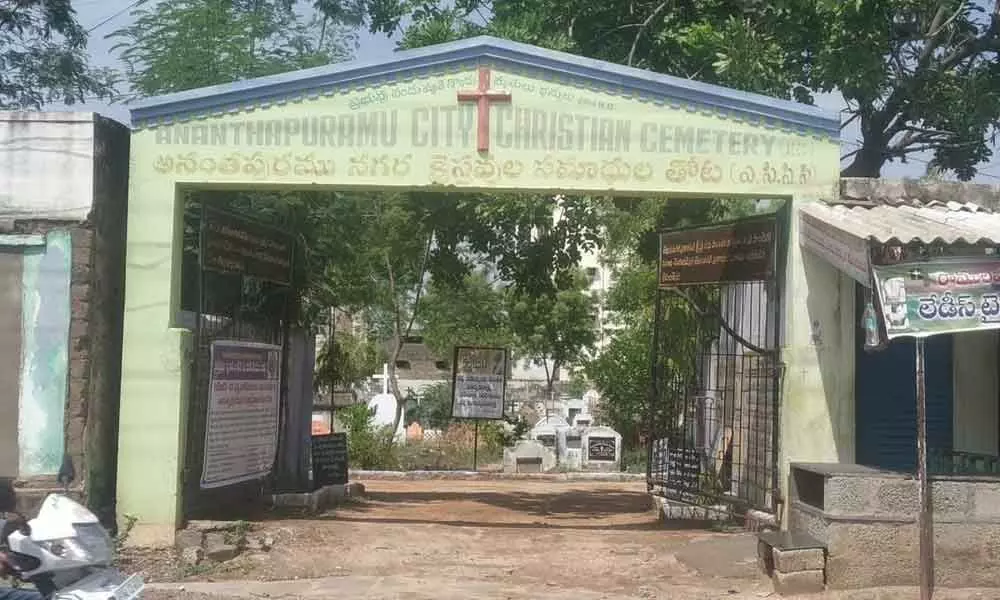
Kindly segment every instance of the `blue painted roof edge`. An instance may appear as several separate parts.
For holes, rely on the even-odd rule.
[[[621,91],[620,95],[650,96],[701,105],[718,111],[740,113],[751,117],[775,120],[797,128],[805,128],[840,137],[840,114],[813,106],[727,88],[486,36],[481,36],[443,44],[395,53],[392,58],[374,61],[358,60],[143,99],[129,106],[133,123],[162,121],[228,111],[252,104],[281,102],[312,95],[322,95],[337,86],[345,86],[418,71],[426,71],[479,59],[493,60],[567,75]]]

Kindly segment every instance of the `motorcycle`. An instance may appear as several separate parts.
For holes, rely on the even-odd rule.
[[[127,578],[113,566],[114,545],[110,536],[93,513],[83,506],[62,494],[50,494],[45,500],[36,518],[26,521],[0,521],[0,549],[8,555],[10,566],[18,579],[32,585],[47,600],[135,600],[141,597],[145,583],[138,573]]]

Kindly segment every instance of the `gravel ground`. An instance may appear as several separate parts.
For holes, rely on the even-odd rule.
[[[366,498],[327,514],[300,519],[286,518],[255,522],[252,535],[272,537],[275,547],[268,552],[248,553],[215,569],[179,569],[174,558],[158,553],[131,553],[124,568],[144,571],[151,581],[168,582],[149,591],[151,599],[234,597],[449,598],[561,599],[690,598],[754,598],[770,595],[770,585],[755,572],[755,541],[751,535],[668,530],[659,520],[643,483],[586,481],[368,481]]]

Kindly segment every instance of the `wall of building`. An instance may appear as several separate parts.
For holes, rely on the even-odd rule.
[[[61,466],[66,446],[66,427],[80,410],[80,399],[66,398],[69,379],[70,287],[73,248],[71,231],[55,229],[45,233],[45,247],[25,249],[22,264],[22,318],[20,390],[18,408],[19,476],[23,478],[56,474]],[[69,453],[77,460],[80,456],[79,447]]]
[[[22,268],[22,256],[19,248],[0,246],[0,340],[3,350],[0,354],[0,478],[15,478],[18,472],[18,411],[19,393],[21,318],[21,292],[20,287]]]
[[[0,111],[0,219],[38,218],[81,222],[87,219],[92,207],[92,191],[94,184],[94,117],[93,113],[57,112],[48,113]]]
[[[6,231],[6,239],[21,242],[16,252],[22,264],[17,288],[21,296],[20,329],[16,338],[3,339],[5,353],[17,342],[21,365],[12,389],[17,390],[18,456],[17,477],[42,495],[67,456],[72,460],[77,485],[86,491],[88,504],[102,517],[113,518],[117,406],[119,397],[124,275],[124,253],[129,131],[125,126],[90,113],[0,113],[0,139],[8,142],[0,154],[0,173],[18,173],[0,185],[0,230]]]
[[[1000,412],[1000,393],[998,344],[1000,340],[1000,332],[994,331],[960,333],[954,336],[953,364],[954,374],[954,391],[953,412],[954,432],[953,445],[955,450],[983,454],[1000,455]]]
[[[793,213],[788,234],[790,239],[783,301],[782,360],[787,367],[784,374],[780,412],[780,483],[783,496],[788,498],[788,475],[791,462],[854,462],[854,380],[855,322],[854,305],[855,281],[813,253],[802,249],[799,244],[799,219]]]

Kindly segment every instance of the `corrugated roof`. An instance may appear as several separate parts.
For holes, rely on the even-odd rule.
[[[816,202],[803,205],[800,209],[804,214],[817,219],[860,239],[870,240],[880,243],[895,242],[904,243],[917,242],[930,243],[934,242],[975,244],[980,243],[995,244],[1000,243],[1000,215],[976,204],[951,201],[941,202],[902,198],[895,201],[881,200],[875,201],[869,200],[859,201],[851,199],[839,204]]]

